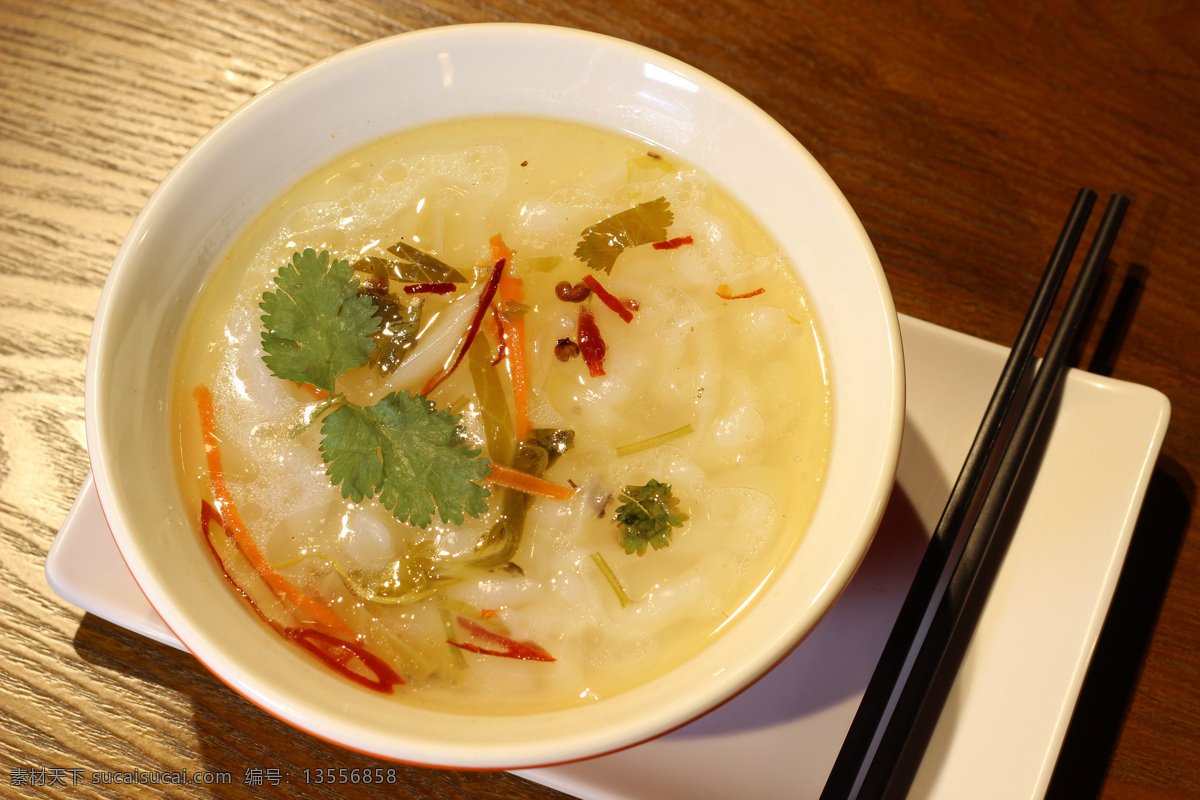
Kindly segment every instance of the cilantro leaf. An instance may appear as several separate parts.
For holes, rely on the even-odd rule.
[[[459,425],[462,417],[440,410],[424,397],[403,391],[389,394],[373,406],[363,407],[347,403],[339,406],[323,419],[320,450],[333,485],[340,485],[343,496],[357,503],[375,496],[398,520],[423,528],[429,525],[435,512],[444,521],[461,525],[465,513],[477,517],[487,512],[488,489],[475,483],[490,474],[489,462],[462,440]]]
[[[273,281],[279,290],[264,292],[260,306],[262,310],[264,362],[277,378],[310,384],[333,393],[335,380],[346,371],[365,364],[376,347],[373,337],[381,325],[371,298],[357,295],[358,282],[346,261],[330,261],[329,253],[323,250],[319,255],[310,248],[293,255],[291,262],[280,268]]]
[[[627,554],[637,553],[641,557],[646,551],[648,545],[656,549],[662,549],[670,544],[673,528],[680,528],[688,518],[687,514],[678,510],[678,500],[671,495],[671,486],[652,479],[642,487],[627,485],[622,496],[622,503],[614,516],[619,528],[619,542],[625,549]]]
[[[665,197],[659,197],[618,213],[584,230],[574,255],[594,270],[603,270],[610,275],[617,258],[624,249],[665,240],[667,236],[667,229],[673,221],[673,214]]]

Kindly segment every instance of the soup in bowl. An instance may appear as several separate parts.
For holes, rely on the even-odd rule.
[[[119,549],[148,599],[179,639],[224,682],[270,713],[318,736],[384,758],[456,768],[516,768],[570,761],[626,747],[681,725],[739,692],[790,652],[832,604],[865,553],[892,487],[903,414],[903,369],[896,318],[881,268],[855,215],[824,172],[787,132],[739,95],[696,70],[653,51],[597,35],[540,26],[486,25],[433,29],[379,41],[326,60],[265,91],[208,134],[162,182],[120,250],[102,297],[88,365],[87,428],[96,486]]]

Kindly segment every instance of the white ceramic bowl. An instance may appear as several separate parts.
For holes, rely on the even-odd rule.
[[[814,159],[775,121],[728,87],[675,59],[622,41],[572,30],[528,25],[471,25],[419,31],[371,43],[325,60],[267,89],[211,131],[177,164],[148,202],[117,255],[99,304],[87,367],[86,426],[95,485],[117,544],[140,588],[176,636],[225,683],[268,712],[319,737],[383,758],[458,768],[516,768],[580,759],[637,743],[685,723],[742,690],[784,657],[819,621],[853,574],[875,531],[892,485],[902,429],[904,389],[900,337],[890,294],[873,248],[850,206]],[[835,399],[833,446],[823,495],[802,545],[740,621],[694,659],[645,686],[589,706],[542,715],[465,717],[418,710],[375,696],[316,666],[261,625],[220,578],[179,497],[169,421],[169,376],[184,319],[201,283],[241,226],[275,195],[334,155],[399,129],[455,116],[500,114],[557,117],[629,132],[704,169],[758,216],[798,265],[824,333]]]

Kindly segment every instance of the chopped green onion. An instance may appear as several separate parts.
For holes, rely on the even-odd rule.
[[[472,343],[468,351],[468,364],[482,420],[489,457],[495,462],[509,467],[512,463],[516,449],[516,435],[506,393],[496,369],[492,367],[492,351],[484,337],[477,337]]]
[[[394,562],[391,569],[380,570],[367,581],[359,580],[332,556],[315,551],[302,554],[274,565],[276,570],[285,570],[309,558],[319,558],[329,563],[354,595],[371,602],[390,605],[402,605],[414,603],[433,595],[440,587],[458,582],[458,578],[451,577],[431,576],[424,581],[424,585],[411,588],[403,587],[399,575],[400,562]],[[401,592],[392,594],[398,589],[405,589]]]
[[[627,595],[616,576],[611,569],[607,562],[599,552],[593,552],[590,556],[606,579],[618,598],[622,608],[626,607],[633,602]]]
[[[461,414],[469,404],[471,399],[465,395],[459,395],[456,399],[447,406],[448,411],[453,415]]]
[[[449,608],[443,606],[441,609],[441,617],[445,634],[450,647],[455,664],[460,668],[465,668],[467,665],[461,650],[452,643],[458,642],[458,638],[454,629],[452,616]]]
[[[694,432],[693,426],[689,423],[681,427],[653,437],[621,446],[616,448],[616,456],[621,457],[645,450],[666,443]]]

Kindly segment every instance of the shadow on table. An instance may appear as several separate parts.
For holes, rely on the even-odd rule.
[[[1186,471],[1177,463],[1163,457],[1153,473],[1113,598],[1064,741],[1046,796],[1047,800],[1090,798],[1099,796],[1177,558],[1188,529],[1195,500],[1195,485]]]
[[[1195,482],[1181,464],[1162,456],[1155,468],[1133,533],[1125,562],[1046,794],[1047,800],[1094,798],[1100,794],[1178,556],[1189,527],[1195,500]],[[1108,314],[1095,307],[1085,327],[1098,332],[1095,349],[1086,367],[1092,373],[1111,376],[1153,270],[1134,260],[1122,274],[1110,266],[1098,295],[1113,297]],[[1154,232],[1137,231],[1137,237],[1154,239]],[[1147,214],[1145,220],[1157,220],[1161,215]]]
[[[117,765],[118,769],[171,772],[187,769],[189,775],[228,773],[229,783],[220,787],[189,784],[173,787],[170,796],[184,800],[207,800],[214,797],[251,797],[257,800],[337,797],[343,800],[376,800],[381,797],[455,800],[520,797],[524,800],[564,800],[568,796],[506,772],[450,772],[395,763],[346,750],[288,726],[230,690],[187,653],[140,636],[91,614],[85,614],[73,640],[76,653],[100,671],[120,674],[120,698],[101,698],[119,712],[125,707],[157,710],[128,721],[112,718],[112,751],[139,762]]]

